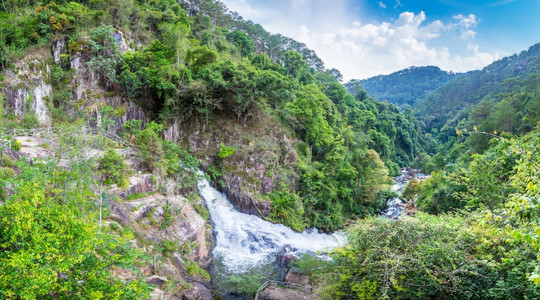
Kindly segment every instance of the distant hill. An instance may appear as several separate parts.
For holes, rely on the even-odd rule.
[[[380,100],[395,104],[399,106],[408,105],[413,105],[419,100],[426,96],[430,92],[434,90],[460,75],[460,73],[446,72],[435,66],[427,66],[423,67],[412,67],[387,75],[380,75],[363,80],[352,80],[344,86],[350,91],[354,91],[358,85],[362,86],[371,96]]]
[[[487,116],[497,103],[505,99],[506,94],[520,92],[523,88],[525,93],[530,93],[538,87],[538,80],[534,78],[538,76],[540,64],[540,43],[532,46],[526,51],[504,58],[489,65],[481,70],[469,72],[453,79],[415,103],[414,108],[420,119],[424,122],[428,131],[437,132],[445,131],[450,135],[454,134],[455,128],[459,122],[469,118],[473,111],[476,115],[481,114],[476,106],[480,103],[488,110],[482,114]],[[510,128],[506,125],[505,131]],[[532,96],[533,100],[538,96]],[[514,109],[520,109],[517,105]]]

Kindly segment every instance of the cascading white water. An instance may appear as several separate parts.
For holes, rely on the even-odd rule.
[[[403,181],[403,174],[395,178],[396,180],[395,184],[392,187],[392,191],[397,193],[399,197],[394,197],[387,200],[386,207],[381,213],[381,215],[390,219],[397,219],[402,216],[405,210],[405,204],[400,198],[402,194],[404,188],[407,182]]]
[[[219,259],[228,273],[242,273],[250,270],[257,266],[275,262],[278,252],[285,248],[294,249],[298,253],[313,253],[328,250],[342,244],[346,238],[338,234],[321,234],[314,230],[310,230],[298,233],[283,225],[271,223],[253,215],[248,215],[237,211],[223,194],[219,192],[211,186],[200,171],[201,178],[198,184],[200,194],[204,199],[208,207],[216,236],[213,253],[215,258]]]

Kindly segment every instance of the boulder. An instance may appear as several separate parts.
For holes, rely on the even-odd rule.
[[[264,300],[290,300],[313,299],[317,299],[312,293],[300,290],[284,288],[272,283],[271,283],[259,293],[257,299]]]
[[[285,281],[286,282],[293,285],[304,286],[308,286],[310,281],[309,277],[308,276],[301,273],[292,269],[286,274]]]
[[[152,275],[154,276],[147,277],[145,281],[146,281],[146,283],[154,285],[158,285],[158,286],[163,284],[169,280],[165,277],[160,276],[156,275]]]
[[[181,295],[181,299],[184,300],[190,300],[195,299],[206,300],[213,299],[213,297],[209,289],[205,286],[197,282],[193,282],[192,284],[191,282],[191,287],[183,291]]]

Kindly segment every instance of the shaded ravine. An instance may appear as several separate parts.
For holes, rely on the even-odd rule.
[[[238,212],[228,200],[226,196],[215,189],[209,184],[203,173],[199,171],[200,179],[198,183],[199,192],[203,198],[209,210],[215,236],[213,252],[213,262],[211,270],[213,285],[217,293],[222,295],[228,293],[222,285],[228,275],[239,274],[252,274],[256,273],[272,279],[279,279],[280,269],[275,265],[279,253],[285,251],[297,255],[304,253],[310,253],[314,255],[319,251],[326,251],[344,243],[345,238],[338,233],[330,235],[317,233],[317,230],[312,229],[299,233],[281,224],[274,224],[255,216]]]

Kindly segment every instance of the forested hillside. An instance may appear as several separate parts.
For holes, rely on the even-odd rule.
[[[453,79],[463,74],[444,71],[435,66],[427,66],[423,67],[412,67],[386,75],[380,75],[366,79],[360,80],[352,80],[344,85],[351,93],[358,86],[365,89],[371,96],[381,101],[387,101],[400,107],[407,105],[412,106],[431,92]]]
[[[430,132],[436,137],[439,133],[444,141],[454,134],[455,128],[461,120],[486,116],[491,112],[485,111],[493,109],[496,104],[500,102],[510,93],[515,93],[517,89],[524,89],[525,94],[538,87],[537,74],[540,63],[540,44],[536,44],[525,51],[502,59],[493,63],[481,70],[470,72],[447,83],[425,97],[414,106],[419,118],[423,121]],[[499,128],[490,128],[490,129],[517,133],[520,129],[503,126]],[[526,105],[526,103],[516,103],[514,109],[510,114],[515,114],[520,110],[518,106]],[[490,103],[491,108],[486,108],[486,103]],[[537,123],[533,122],[528,124],[533,126]],[[525,116],[519,115],[518,120]],[[522,114],[529,114],[526,110]]]

